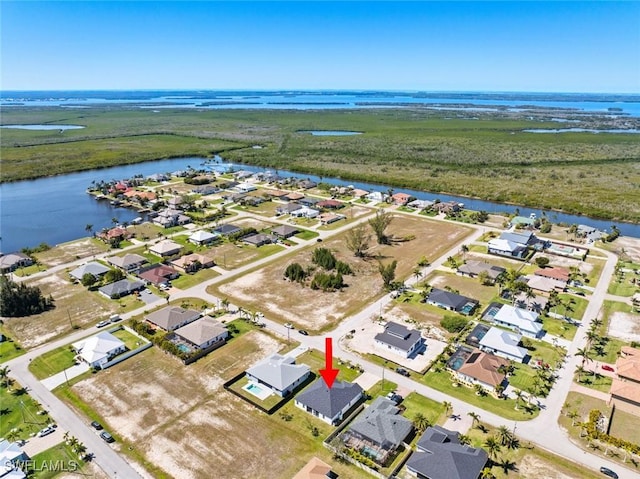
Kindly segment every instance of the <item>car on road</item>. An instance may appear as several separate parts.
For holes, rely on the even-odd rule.
[[[303,335],[307,336],[308,334],[309,333],[305,330],[299,330],[298,332]]]
[[[38,432],[37,435],[39,437],[44,437],[55,432],[55,428],[52,426],[47,426]]]
[[[602,369],[606,371],[613,372],[615,371],[613,367],[609,365],[605,364],[603,366],[602,364]]]
[[[401,375],[408,377],[410,376],[410,374],[406,369],[399,367],[395,369],[395,372]]]
[[[98,328],[101,328],[107,326],[110,322],[107,320],[103,320],[96,324],[97,329]]]
[[[100,433],[100,437],[106,442],[108,443],[112,443],[116,441],[115,440],[112,435],[108,432],[106,431],[104,431]]]
[[[285,328],[290,329],[294,329],[294,326],[290,323],[286,323],[284,324]]]
[[[600,472],[614,479],[618,479],[619,476],[615,472],[610,469],[606,467],[600,467]]]
[[[97,430],[102,430],[103,428],[103,426],[97,421],[92,421],[91,424],[92,427]]]

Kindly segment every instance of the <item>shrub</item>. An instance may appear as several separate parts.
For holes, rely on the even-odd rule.
[[[341,261],[337,261],[335,267],[337,272],[343,275],[348,275],[353,273],[352,269],[350,267],[347,263]]]
[[[303,281],[307,275],[305,271],[299,263],[293,263],[288,265],[285,271],[284,276],[288,279],[299,283]]]
[[[457,333],[462,331],[468,324],[468,320],[464,318],[459,316],[449,315],[445,315],[440,323],[442,327],[446,330],[451,333]]]
[[[313,263],[317,264],[327,270],[333,270],[336,266],[336,259],[329,249],[324,247],[320,247],[322,248],[317,248],[313,251],[312,258]]]
[[[550,262],[549,258],[540,256],[535,258],[535,262],[537,265],[538,266],[542,268],[548,266],[549,262]]]
[[[335,291],[336,289],[340,289],[344,287],[343,278],[340,273],[334,274],[333,273],[329,274],[320,272],[315,274],[311,283],[310,287],[315,290],[320,289],[323,291]]]

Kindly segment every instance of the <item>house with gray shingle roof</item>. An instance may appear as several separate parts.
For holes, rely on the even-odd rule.
[[[472,313],[474,309],[478,306],[478,301],[452,292],[436,288],[432,288],[431,292],[426,299],[426,303],[445,309],[468,315]]]
[[[76,279],[81,280],[85,274],[91,274],[97,279],[101,277],[109,271],[110,269],[102,264],[97,262],[90,262],[85,264],[78,267],[70,272],[70,276]]]
[[[107,262],[128,272],[136,270],[140,268],[143,264],[148,262],[146,258],[140,255],[136,254],[126,254],[122,257],[118,256],[107,258]]]
[[[324,380],[320,378],[296,397],[295,404],[298,407],[320,419],[328,424],[335,425],[342,421],[345,414],[359,402],[363,397],[363,390],[358,384],[339,381],[335,381],[331,388],[328,388]]]
[[[416,330],[411,330],[400,324],[393,322],[388,322],[385,326],[384,331],[375,336],[375,345],[380,348],[398,354],[404,358],[408,358],[415,354],[423,348],[424,342],[420,332]]]
[[[417,444],[417,451],[412,454],[406,465],[408,472],[419,478],[438,479],[477,479],[488,461],[488,455],[483,449],[461,444],[459,438],[459,434],[436,425],[427,429]]]
[[[359,445],[358,450],[366,445],[377,452],[375,461],[384,463],[389,453],[395,450],[413,431],[412,422],[399,414],[400,411],[394,402],[384,397],[379,397],[356,418],[345,434],[345,443]]]
[[[149,322],[167,331],[173,331],[181,327],[194,321],[200,317],[200,313],[198,311],[185,309],[175,306],[168,306],[145,316],[145,319]]]
[[[246,370],[246,375],[249,380],[257,384],[266,386],[273,392],[280,396],[285,397],[291,394],[294,389],[305,381],[310,374],[310,370],[309,366],[303,364],[297,365],[294,358],[275,353],[263,360],[255,364]]]
[[[145,284],[143,281],[131,280],[126,278],[106,285],[98,289],[99,292],[110,299],[116,299],[130,294],[145,288]]]

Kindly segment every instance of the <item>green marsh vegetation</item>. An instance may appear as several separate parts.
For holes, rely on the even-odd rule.
[[[2,182],[92,168],[172,157],[197,155],[211,157],[216,153],[231,161],[314,174],[383,183],[395,188],[410,187],[436,193],[449,193],[620,220],[640,221],[640,135],[576,133],[548,134],[524,133],[527,128],[557,128],[559,123],[517,118],[507,113],[473,114],[476,119],[453,117],[453,113],[414,109],[316,111],[198,110],[162,109],[157,111],[110,107],[106,109],[10,109],[3,112],[3,123],[51,123],[84,125],[82,130],[51,131],[3,130],[1,150]],[[365,134],[352,136],[311,136],[298,130],[357,130]]]

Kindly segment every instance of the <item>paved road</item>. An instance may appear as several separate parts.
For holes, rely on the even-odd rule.
[[[513,422],[487,411],[475,408],[463,402],[389,370],[385,371],[385,378],[393,381],[401,387],[439,401],[450,401],[455,412],[463,417],[472,411],[480,415],[482,420],[495,426],[513,424],[519,437],[593,469],[604,465],[617,471],[622,479],[638,478],[640,475],[621,466],[586,452],[572,443],[557,422],[565,398],[572,385],[573,372],[579,360],[572,354],[585,343],[585,333],[591,319],[596,317],[606,296],[606,290],[617,260],[616,255],[603,251],[599,251],[608,257],[600,280],[592,295],[581,327],[569,347],[569,354],[565,364],[559,372],[559,379],[549,395],[542,404],[543,409],[538,417],[530,421]],[[11,369],[11,374],[30,390],[31,394],[50,411],[51,416],[65,429],[85,443],[90,451],[96,454],[96,463],[111,477],[137,478],[141,476],[108,445],[101,440],[96,433],[29,373],[27,368],[29,360],[59,346],[70,343],[95,332],[95,328],[76,332],[64,338],[37,348],[22,356],[7,363]],[[335,338],[336,356],[360,364],[366,372],[379,376],[383,375],[381,367],[364,359],[345,348],[339,340],[353,328],[361,319],[375,317],[391,300],[389,295],[385,295],[355,315],[342,321],[335,330],[326,334]],[[208,286],[234,277],[268,263],[316,241],[305,241],[276,254],[236,269],[222,273],[222,275],[183,291],[172,290],[171,300],[198,296],[215,304],[218,299],[206,292]],[[485,226],[465,225],[475,229],[475,233],[461,241],[423,270],[423,275],[427,275],[444,264],[447,257],[455,255],[462,244],[473,242],[483,233],[491,228]],[[304,346],[324,350],[324,336],[300,336],[295,339],[301,341]],[[265,318],[266,327],[284,337],[292,333],[280,324]],[[318,231],[322,240],[352,227],[354,223],[350,223],[333,230]],[[86,262],[86,258],[30,276],[31,278],[44,275]],[[142,313],[147,307],[122,315],[125,319]],[[241,216],[252,217],[264,221],[263,217],[241,211]],[[406,282],[409,286],[417,280],[410,278]],[[355,222],[367,221],[366,215]],[[97,257],[108,256],[113,253],[104,253]],[[444,221],[439,218],[433,218],[437,221]]]

